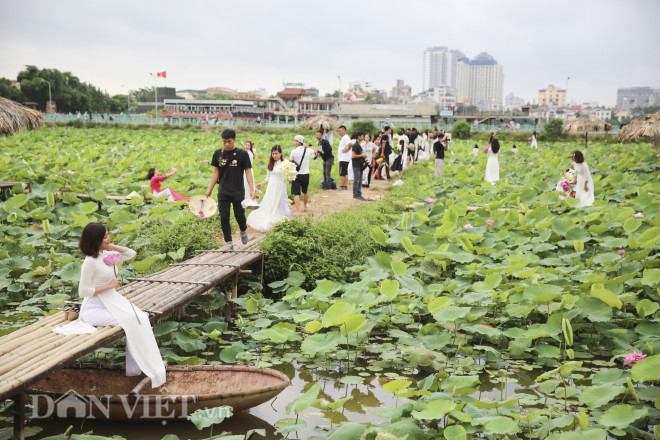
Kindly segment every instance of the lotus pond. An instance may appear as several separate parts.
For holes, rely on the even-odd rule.
[[[380,250],[364,260],[346,263],[344,279],[308,279],[298,270],[268,286],[276,295],[264,297],[264,288],[254,281],[238,300],[239,314],[230,325],[220,318],[221,294],[205,294],[190,307],[186,322],[163,321],[155,329],[164,356],[171,363],[244,363],[281,369],[294,378],[293,385],[270,406],[264,405],[251,413],[278,429],[277,437],[351,439],[387,439],[546,438],[553,439],[658,438],[660,411],[660,263],[657,257],[660,244],[660,184],[654,171],[660,164],[657,152],[648,145],[592,145],[585,155],[595,181],[596,201],[593,207],[575,209],[575,199],[560,200],[554,189],[577,146],[559,143],[543,145],[537,152],[521,148],[517,159],[505,142],[500,157],[501,181],[493,186],[484,183],[485,155],[473,159],[470,144],[452,145],[441,181],[432,177],[432,162],[416,165],[404,173],[402,186],[393,188],[389,197],[404,200],[411,208],[370,227],[370,236]],[[121,171],[140,163],[140,171],[153,163],[184,167],[171,185],[176,189],[205,187],[209,172],[203,161],[215,147],[212,134],[169,133],[165,139],[150,131],[55,129],[28,133],[0,141],[6,179],[36,181],[32,194],[12,194],[0,207],[5,303],[2,332],[6,333],[52,311],[66,297],[75,297],[79,260],[75,252],[76,237],[84,223],[97,219],[118,230],[119,243],[147,250],[150,237],[142,235],[144,225],[151,221],[176,223],[183,214],[175,204],[155,203],[147,206],[108,200],[98,188],[123,194],[140,189],[141,181],[121,177]],[[101,349],[84,360],[123,362],[122,344]],[[153,262],[183,258],[183,254],[150,256]],[[132,270],[149,270],[148,258],[135,263]],[[94,202],[77,199],[75,192],[95,195]],[[131,437],[119,427],[113,433]],[[181,149],[186,142],[196,149]]]

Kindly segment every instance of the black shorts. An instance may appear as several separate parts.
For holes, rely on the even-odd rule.
[[[309,182],[309,174],[305,174],[301,175],[300,174],[296,176],[296,179],[292,182],[291,191],[292,195],[300,195],[302,189],[302,194],[307,194],[308,190]]]
[[[349,162],[340,161],[339,164],[339,175],[342,176],[347,176],[348,174],[348,168]]]

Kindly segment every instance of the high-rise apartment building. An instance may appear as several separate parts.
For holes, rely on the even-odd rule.
[[[503,89],[503,69],[492,56],[484,52],[471,60],[464,56],[457,61],[456,76],[457,101],[476,106],[479,111],[493,111],[502,109]]]
[[[457,50],[450,50],[444,46],[430,48],[424,51],[423,76],[423,90],[426,91],[435,87],[448,86],[455,89],[456,85],[457,64],[458,60],[464,57],[463,53]]]
[[[618,109],[627,110],[645,107],[655,105],[660,103],[660,89],[653,89],[650,87],[632,87],[630,88],[621,88],[617,89],[617,99],[616,108]]]

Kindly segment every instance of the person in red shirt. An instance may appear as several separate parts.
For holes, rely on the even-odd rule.
[[[154,167],[150,168],[146,177],[150,182],[151,193],[156,197],[161,197],[168,196],[167,201],[177,201],[181,200],[190,201],[190,199],[183,196],[168,187],[164,188],[161,188],[161,182],[178,172],[175,168],[170,174],[162,174]]]

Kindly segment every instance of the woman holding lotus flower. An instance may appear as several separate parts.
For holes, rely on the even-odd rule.
[[[127,297],[115,289],[121,286],[121,278],[117,277],[118,272],[117,263],[131,259],[137,254],[129,248],[112,244],[108,235],[107,228],[102,223],[90,223],[83,230],[79,244],[80,251],[86,256],[82,266],[79,287],[79,294],[83,299],[79,318],[82,322],[96,326],[121,326],[126,335],[126,376],[135,376],[143,372],[151,379],[152,387],[157,387],[165,383],[165,368],[147,314],[133,305]]]

